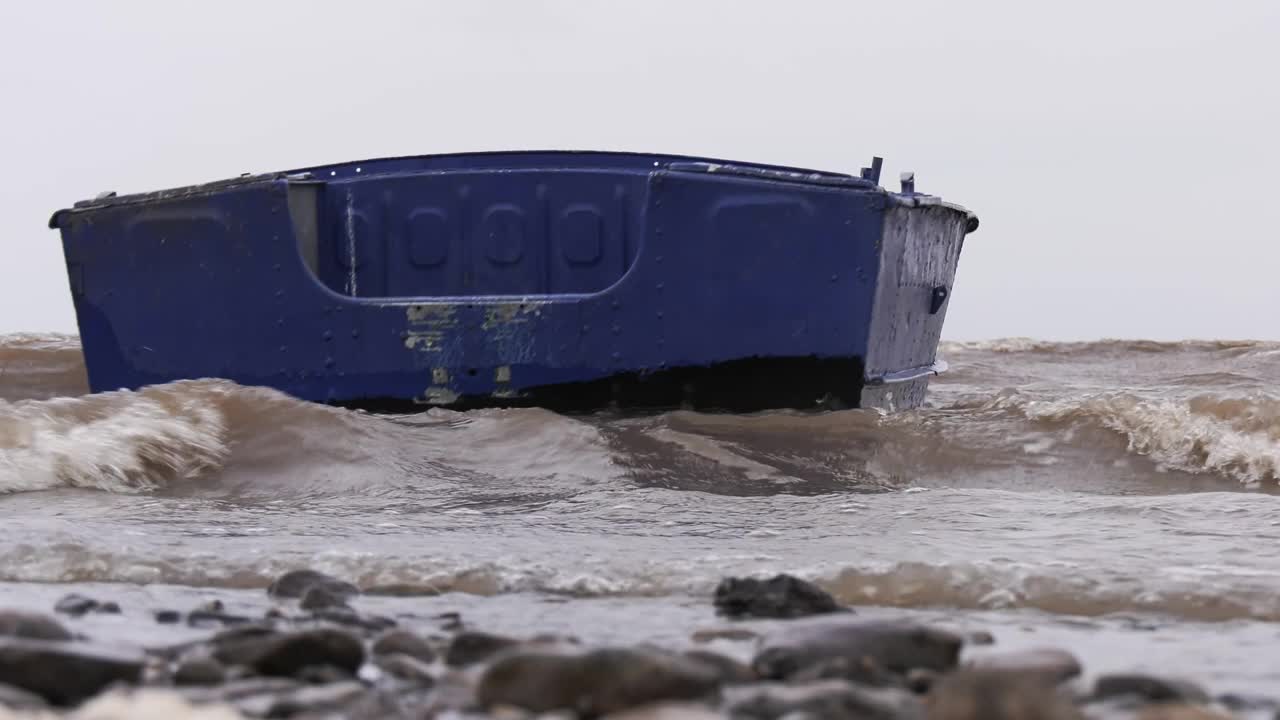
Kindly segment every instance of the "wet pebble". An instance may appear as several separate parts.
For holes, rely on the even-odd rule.
[[[1020,674],[997,670],[966,669],[941,676],[936,680],[925,698],[925,720],[1085,720],[1085,717],[1065,695],[1056,691],[1053,682],[1044,674]]]
[[[433,685],[435,680],[428,663],[409,655],[397,653],[384,653],[377,656],[374,660],[375,665],[383,672],[398,679],[414,684],[420,687],[429,687]]]
[[[364,647],[360,640],[341,630],[325,628],[284,633],[260,628],[248,628],[246,632],[235,634],[225,634],[214,639],[215,656],[221,663],[249,666],[262,675],[282,677],[293,676],[309,666],[332,666],[354,676],[364,660]]]
[[[435,661],[437,653],[428,642],[414,633],[403,630],[392,630],[381,635],[372,643],[371,650],[374,655],[403,654],[414,658],[424,663],[431,663]]]
[[[287,572],[276,579],[268,588],[268,596],[274,598],[302,598],[311,588],[321,588],[334,595],[346,598],[360,594],[359,589],[353,584],[313,570],[305,569]]]
[[[181,620],[182,616],[180,612],[173,610],[159,610],[154,613],[154,617],[157,623],[164,624],[173,624],[177,623]]]
[[[312,614],[313,618],[331,623],[373,632],[387,629],[396,626],[396,621],[389,618],[362,615],[348,606],[331,607],[315,610]]]
[[[605,720],[722,720],[725,716],[703,704],[675,702],[661,702],[642,706],[611,714],[606,716]]]
[[[247,624],[253,621],[250,617],[228,614],[219,610],[196,609],[187,614],[186,624],[191,627],[212,627]]]
[[[1099,676],[1095,683],[1092,699],[1101,700],[1127,695],[1136,696],[1151,702],[1164,702],[1203,703],[1208,701],[1208,695],[1203,689],[1194,683],[1188,681],[1142,674],[1126,674],[1117,673]]]
[[[721,683],[732,684],[751,682],[758,679],[751,667],[737,660],[718,653],[704,650],[691,650],[683,653],[685,657],[708,666],[715,671]]]
[[[6,684],[0,682],[0,708],[8,708],[12,710],[42,710],[48,705],[41,696],[23,689]]]
[[[54,606],[55,612],[69,615],[75,617],[81,616],[97,608],[99,604],[96,600],[77,594],[70,594],[60,599]]]
[[[72,705],[91,697],[113,683],[122,682],[137,684],[141,679],[146,658],[142,654],[88,643],[11,638],[0,640],[0,682],[37,694],[53,705]]]
[[[214,659],[210,658],[199,657],[181,661],[173,673],[173,683],[180,685],[215,685],[223,682],[226,678],[226,669]]]
[[[445,661],[448,665],[456,667],[463,667],[483,661],[503,650],[516,646],[519,642],[513,638],[476,631],[466,631],[455,635],[450,643],[445,655]]]
[[[730,618],[754,618],[785,619],[840,612],[850,612],[847,608],[840,606],[831,595],[814,584],[786,574],[780,574],[767,579],[729,577],[722,580],[714,590],[714,604],[718,613]]]
[[[73,634],[52,617],[37,613],[18,610],[0,610],[0,638],[8,637],[55,641],[68,641],[74,638]]]
[[[908,622],[892,621],[822,620],[794,621],[765,637],[752,663],[753,668],[762,678],[785,679],[816,665],[841,659],[854,667],[871,663],[877,668],[903,676],[912,669],[920,668],[941,672],[955,668],[964,642],[961,637],[949,631]]]
[[[965,665],[972,668],[993,671],[1040,674],[1055,684],[1081,675],[1082,666],[1079,660],[1070,652],[1057,648],[1041,647],[1022,650],[981,655],[968,660]]]
[[[1142,708],[1136,715],[1135,720],[1232,720],[1231,716],[1199,705],[1176,703],[1158,703]]]
[[[892,690],[862,688],[841,680],[823,680],[809,683],[765,683],[726,690],[725,706],[732,717],[747,720],[775,720],[786,717],[799,716],[818,718],[855,718],[859,720],[896,720],[914,715],[920,702],[908,693]]]
[[[316,585],[308,588],[302,596],[299,605],[301,609],[309,611],[328,609],[350,609],[346,601],[350,594],[336,592],[330,587],[323,585]]]
[[[716,640],[747,641],[759,638],[759,632],[744,628],[713,628],[695,631],[691,636],[691,640],[698,643],[708,643]]]
[[[976,646],[986,646],[995,644],[995,639],[992,633],[985,631],[975,631],[968,634],[966,640],[968,644]]]
[[[484,670],[477,688],[477,699],[482,707],[509,705],[537,713],[571,709],[585,716],[606,714],[660,701],[705,699],[714,694],[720,683],[719,673],[713,668],[678,654],[644,648],[601,648],[587,651],[521,650],[505,654]]]

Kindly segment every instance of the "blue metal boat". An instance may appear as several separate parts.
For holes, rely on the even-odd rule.
[[[978,226],[972,212],[916,191],[906,174],[898,193],[879,186],[880,158],[856,175],[682,156],[605,152],[530,152],[454,154],[382,159],[244,176],[213,183],[135,195],[107,193],[55,213],[48,224],[59,231],[92,392],[135,388],[182,379],[225,378],[245,385],[268,386],[309,401],[372,408],[534,405],[565,411],[686,407],[741,412],[781,408],[917,407],[925,396],[964,238]]]

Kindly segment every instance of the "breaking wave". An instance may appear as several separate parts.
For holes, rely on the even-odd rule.
[[[76,397],[0,402],[0,493],[74,487],[126,493],[159,489],[181,482],[208,478],[223,470],[237,447],[246,460],[253,459],[256,444],[265,439],[273,447],[303,449],[299,434],[325,423],[343,425],[345,430],[354,430],[349,419],[356,414],[303,404],[273,390],[243,387],[227,381],[200,380]],[[301,460],[303,453],[276,453]],[[325,447],[331,454],[345,445]]]
[[[1080,427],[1105,429],[1123,438],[1129,452],[1152,459],[1161,469],[1174,469],[1191,473],[1216,473],[1250,484],[1280,481],[1280,398],[1260,393],[1241,397],[1225,397],[1203,394],[1184,399],[1151,399],[1128,392],[1107,392],[1052,399],[1039,398],[1014,390],[1003,393],[983,403],[980,408],[1012,411],[1039,424],[1044,430],[1065,431]]]

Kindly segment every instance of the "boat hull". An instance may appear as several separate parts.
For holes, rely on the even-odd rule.
[[[610,153],[490,153],[381,160],[268,174],[142,195],[99,198],[56,213],[49,224],[60,232],[92,392],[135,388],[185,379],[216,378],[276,389],[309,401],[385,409],[535,405],[564,410],[687,407],[745,412],[778,408],[917,407],[924,399],[964,237],[977,226],[973,214],[928,196],[887,192],[869,178],[675,156]]]

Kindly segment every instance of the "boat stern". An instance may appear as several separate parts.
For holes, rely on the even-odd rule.
[[[955,280],[958,264],[965,237],[977,229],[979,220],[973,212],[934,196],[916,193],[912,174],[904,172],[901,193],[888,193],[889,201],[883,217],[879,269],[871,311],[860,406],[893,411],[922,406],[930,378],[948,369],[945,362],[937,359],[937,351]]]

